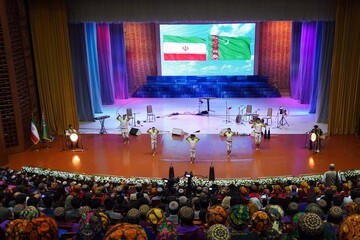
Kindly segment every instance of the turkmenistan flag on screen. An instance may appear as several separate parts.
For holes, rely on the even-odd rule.
[[[186,37],[167,35],[163,35],[163,45],[164,61],[191,61],[193,60],[198,61],[206,61],[206,40],[198,37]]]
[[[208,43],[208,59],[211,60],[251,60],[251,55],[250,46],[251,40],[250,38],[242,37],[232,37],[224,36],[210,35]]]

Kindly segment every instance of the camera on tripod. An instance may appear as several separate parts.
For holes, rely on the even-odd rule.
[[[286,115],[286,109],[280,106],[279,109],[279,114],[282,115]]]

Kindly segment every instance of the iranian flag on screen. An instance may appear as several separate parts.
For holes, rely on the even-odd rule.
[[[163,35],[163,46],[164,60],[167,61],[206,61],[206,40],[198,37],[183,37],[179,36]]]
[[[209,60],[251,60],[251,55],[250,46],[251,40],[250,38],[242,37],[230,37],[226,36],[210,35],[208,43],[208,56]]]

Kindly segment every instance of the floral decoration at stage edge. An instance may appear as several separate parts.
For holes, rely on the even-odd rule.
[[[141,183],[145,185],[154,182],[165,185],[166,184],[164,180],[159,178],[143,178],[139,177],[133,178],[127,178],[119,176],[90,175],[84,174],[61,171],[25,166],[19,171],[22,173],[27,173],[48,176],[65,179],[79,181],[86,181],[91,180],[100,183],[125,183],[131,185]],[[300,183],[304,181],[321,181],[323,174],[316,174],[314,175],[309,175],[298,177],[283,177],[283,176],[267,178],[255,179],[220,179],[213,181],[209,181],[207,177],[200,178],[196,176],[192,178],[192,183],[197,186],[206,186],[210,187],[211,185],[216,184],[220,186],[224,186],[232,184],[239,185],[248,185],[256,183],[260,184],[264,184],[285,183],[289,181],[293,183]],[[348,170],[339,172],[340,178],[345,179],[351,177],[360,177],[360,170]],[[187,186],[187,178],[184,177],[179,179],[178,186]]]

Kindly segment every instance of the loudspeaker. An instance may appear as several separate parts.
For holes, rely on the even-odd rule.
[[[129,132],[130,135],[134,135],[137,136],[141,135],[141,133],[140,129],[135,128],[131,128]]]
[[[175,135],[179,135],[180,136],[184,135],[184,131],[181,129],[177,128],[173,128],[172,130],[172,134]]]

